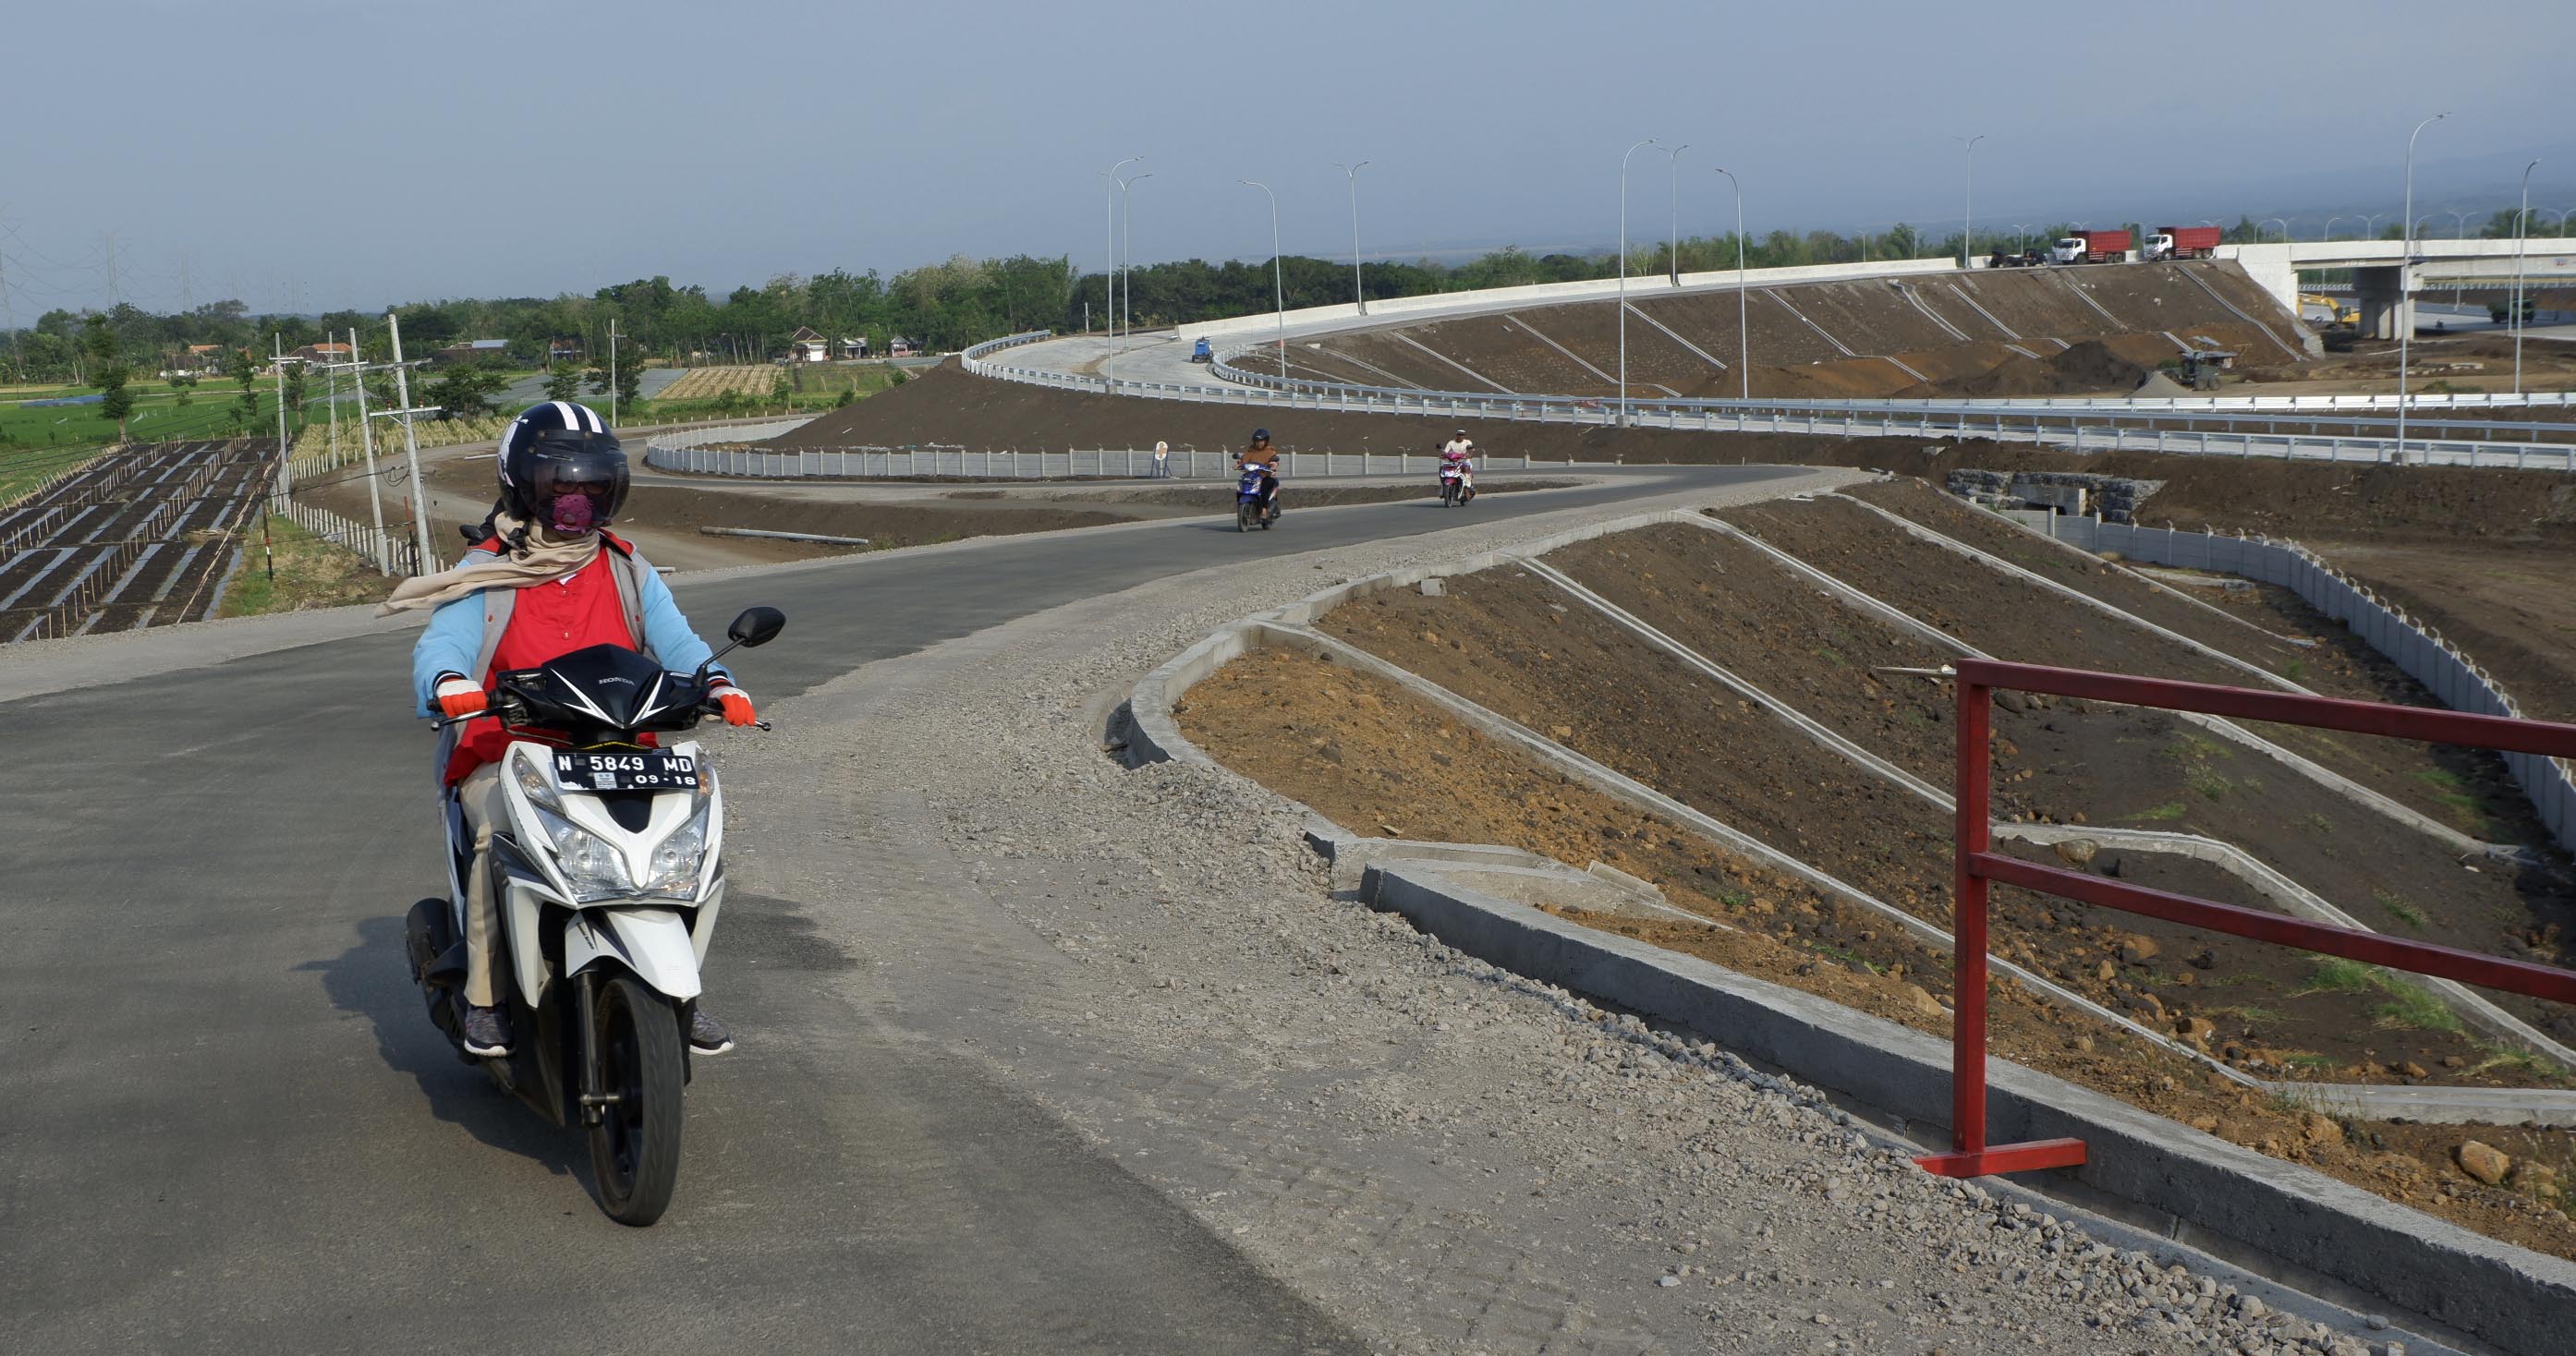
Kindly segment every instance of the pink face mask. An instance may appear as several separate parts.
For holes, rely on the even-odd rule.
[[[592,530],[596,520],[593,501],[589,496],[580,494],[567,494],[556,496],[549,507],[549,527],[557,533],[578,535]]]

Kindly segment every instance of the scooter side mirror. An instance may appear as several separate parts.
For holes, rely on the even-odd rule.
[[[737,644],[746,647],[758,647],[767,643],[779,634],[785,622],[784,613],[774,607],[756,606],[743,611],[728,627],[728,638]]]

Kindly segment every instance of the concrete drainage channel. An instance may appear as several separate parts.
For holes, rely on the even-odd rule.
[[[1308,810],[1310,842],[1333,862],[1335,893],[1404,917],[1456,949],[1498,966],[1711,1035],[1739,1053],[1911,1123],[1948,1125],[1950,1049],[1946,1043],[1897,1024],[1685,955],[1565,921],[1542,911],[1548,905],[1721,928],[1725,925],[1667,905],[1653,886],[1596,863],[1587,872],[1514,848],[1361,837]],[[2076,1135],[2094,1147],[2090,1162],[2058,1184],[2148,1215],[2170,1239],[2283,1262],[2515,1352],[2562,1351],[2561,1315],[2576,1303],[2576,1265],[2500,1242],[2051,1076],[1998,1061],[1991,1063],[1990,1129],[1997,1141]],[[1948,933],[1403,669],[1310,628],[1340,603],[1388,588],[1439,592],[1443,578],[1504,566],[1524,570],[1774,712],[1824,747],[1946,809],[1948,795],[1865,752],[1535,561],[1565,544],[1675,522],[1754,539],[1694,511],[1666,511],[1592,525],[1446,565],[1414,568],[1352,581],[1223,627],[1147,675],[1127,701],[1126,758],[1217,764],[1179,731],[1172,704],[1197,683],[1252,648],[1300,649],[1390,681],[1495,739],[1619,801],[1666,818],[1946,948]],[[2050,1000],[2213,1068],[2232,1080],[2355,1114],[2434,1120],[2534,1120],[2576,1125],[2576,1098],[2544,1091],[2267,1084],[1996,956],[1993,968]],[[2002,824],[1997,835],[2042,844],[2073,836],[2200,858],[2239,876],[2289,912],[2350,926],[2350,917],[2230,845],[2191,835]],[[2490,1035],[2574,1066],[2576,1055],[2458,985],[2441,995]],[[2422,818],[2239,730],[2233,737],[2413,825]],[[1930,628],[1764,546],[1853,606],[1921,633]],[[1943,646],[1964,650],[1956,638],[1930,631]]]

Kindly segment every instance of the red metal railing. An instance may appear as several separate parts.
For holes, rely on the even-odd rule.
[[[2158,891],[1997,855],[1990,850],[1990,693],[2004,689],[2555,757],[2576,757],[2576,726],[1987,660],[1957,661],[1958,741],[1955,799],[1953,1152],[1916,1159],[1928,1172],[1956,1177],[2081,1165],[2086,1155],[2081,1139],[2056,1139],[2000,1146],[1986,1144],[1988,887],[1994,880],[2097,906],[2547,1000],[2576,1004],[2576,971],[2511,960]]]

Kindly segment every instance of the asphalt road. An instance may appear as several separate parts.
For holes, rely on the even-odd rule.
[[[963,1056],[900,1033],[820,978],[857,968],[795,899],[729,910],[711,962],[710,1003],[749,1037],[743,1051],[700,1065],[677,1204],[654,1230],[610,1224],[585,1195],[586,1151],[462,1066],[426,1021],[400,954],[400,914],[437,879],[425,727],[406,718],[408,634],[364,636],[25,698],[11,705],[19,773],[0,782],[0,822],[10,826],[0,912],[0,1351],[693,1350],[1252,1352],[1351,1349],[1351,1336]],[[1166,574],[1450,526],[1463,517],[1417,502],[1291,512],[1275,532],[1245,536],[1213,517],[677,583],[681,601],[711,635],[742,605],[771,602],[791,618],[783,639],[738,665],[755,692],[774,701],[881,658]],[[1784,473],[1765,468],[1661,468],[1600,487],[1488,497],[1470,511],[1479,521]]]

